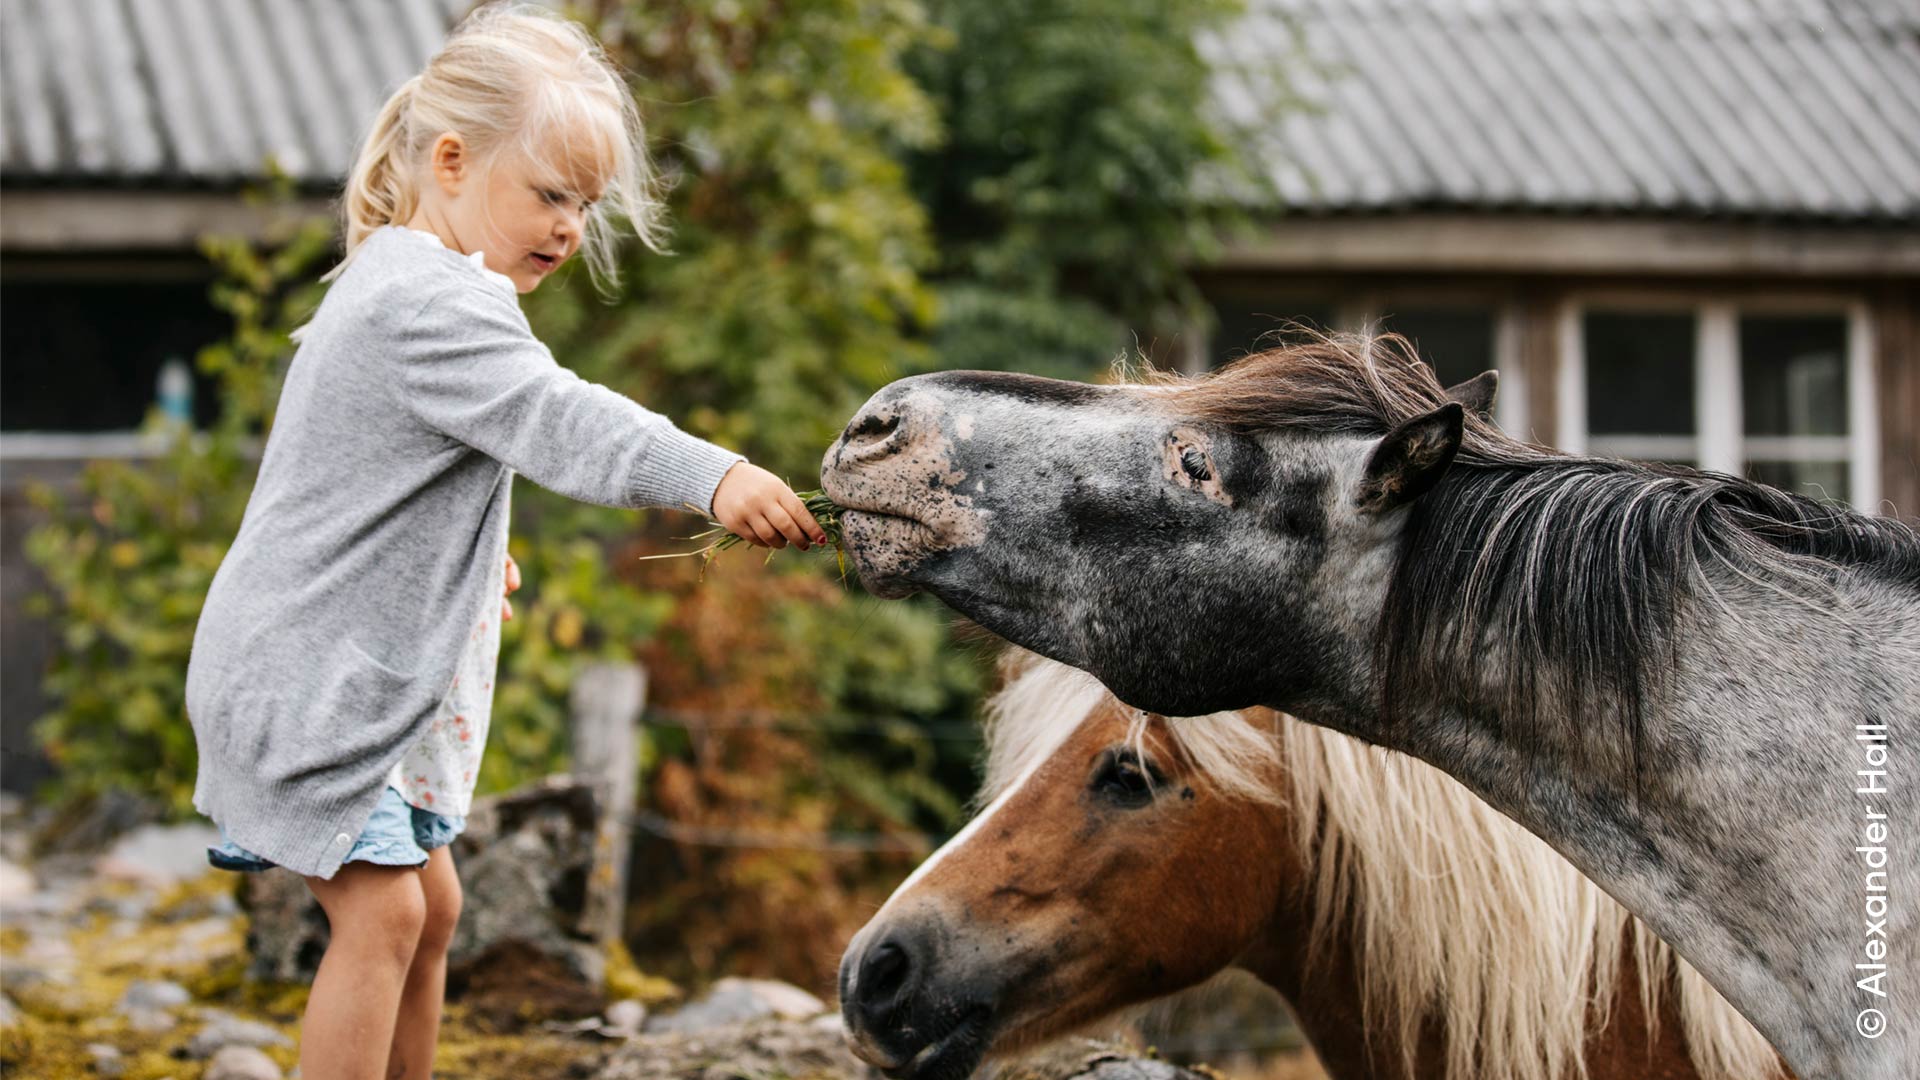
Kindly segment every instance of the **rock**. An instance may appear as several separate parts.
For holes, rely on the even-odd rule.
[[[171,1031],[178,1026],[179,1021],[171,1012],[148,1008],[134,1008],[123,1011],[123,1015],[129,1029],[142,1034],[156,1035]]]
[[[20,1020],[20,1011],[9,996],[0,993],[0,1029],[11,1028]]]
[[[1002,1063],[996,1074],[996,1080],[1206,1080],[1206,1075],[1163,1061],[1139,1057],[1124,1044],[1085,1038],[1073,1038],[1048,1044]]]
[[[476,803],[464,833],[455,841],[456,860],[467,899],[449,954],[450,981],[460,982],[461,972],[502,943],[523,943],[573,969],[583,981],[597,984],[605,973],[597,941],[581,931],[583,884],[593,865],[593,844],[600,810],[592,786],[564,777],[552,777],[498,797]]]
[[[243,1019],[217,1009],[206,1008],[199,1011],[207,1024],[177,1053],[193,1059],[206,1059],[214,1056],[224,1048],[257,1048],[269,1046],[292,1046],[292,1042],[275,1028],[260,1022]]]
[[[646,1006],[637,1000],[624,999],[609,1005],[603,1016],[597,1016],[574,1022],[552,1021],[542,1025],[543,1029],[565,1034],[591,1034],[611,1039],[624,1040],[639,1035],[648,1013]]]
[[[210,871],[205,849],[221,842],[217,828],[203,824],[143,825],[120,837],[96,865],[97,872],[108,878],[137,881],[150,886],[165,886],[198,877]]]
[[[0,906],[11,907],[35,892],[38,886],[37,880],[31,871],[7,858],[0,857]]]
[[[585,883],[593,870],[600,803],[592,784],[560,775],[474,803],[465,832],[455,841],[455,862],[463,885],[464,905],[449,955],[448,997],[467,1001],[492,1027],[509,1028],[523,1022],[597,1015],[604,1005],[605,945],[589,928],[598,922],[587,910]],[[246,943],[252,957],[248,975],[256,979],[287,982],[310,981],[329,940],[325,916],[297,875],[277,871],[248,875],[240,904],[250,916]]]
[[[86,1051],[93,1059],[92,1069],[97,1075],[108,1077],[119,1077],[125,1070],[125,1064],[118,1049],[110,1045],[101,1043],[93,1043],[86,1046]]]
[[[262,1050],[245,1046],[227,1046],[214,1055],[203,1076],[203,1080],[281,1080],[282,1074],[278,1066]]]
[[[818,1080],[881,1080],[880,1074],[854,1056],[838,1033],[824,1032],[793,1022],[765,1020],[721,1030],[643,1036],[614,1046],[593,1080],[698,1080],[725,1077],[809,1077]]]
[[[298,875],[277,869],[245,875],[240,906],[249,916],[245,945],[251,957],[248,974],[254,980],[277,982],[310,982],[329,941],[329,927],[323,910]]]
[[[209,893],[196,892],[160,911],[158,915],[162,921],[177,922],[212,918],[227,919],[240,913],[240,908],[232,891]]]
[[[186,1005],[192,999],[189,991],[177,983],[161,980],[139,980],[129,984],[119,1000],[119,1008],[123,1014],[133,1009],[167,1010]]]
[[[158,821],[162,808],[154,800],[119,789],[113,789],[102,793],[77,808],[71,808],[46,822],[32,842],[36,852],[92,853],[104,849],[118,837],[144,824]]]
[[[237,954],[244,945],[244,938],[231,918],[204,918],[182,925],[178,930],[173,945],[154,954],[151,962],[159,968],[190,968],[219,963]]]
[[[646,1006],[638,1001],[629,999],[614,1002],[606,1009],[600,1033],[612,1037],[624,1037],[639,1033],[649,1013]]]
[[[89,915],[102,915],[128,922],[143,920],[151,909],[151,899],[144,892],[130,896],[115,896],[97,895],[89,898],[81,907],[81,911]]]
[[[827,1011],[823,1002],[801,989],[779,981],[730,977],[719,980],[705,996],[673,1013],[649,1019],[645,1030],[649,1032],[694,1032],[761,1019],[809,1019]]]

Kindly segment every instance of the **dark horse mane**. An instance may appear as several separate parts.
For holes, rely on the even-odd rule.
[[[1412,505],[1376,642],[1385,719],[1407,721],[1420,700],[1450,700],[1495,724],[1590,723],[1609,716],[1625,723],[1627,765],[1639,776],[1647,701],[1671,670],[1678,622],[1691,601],[1713,599],[1717,582],[1742,581],[1817,604],[1841,573],[1858,572],[1920,588],[1920,534],[1900,521],[1864,515],[1734,476],[1685,468],[1570,455],[1515,440],[1470,411],[1459,456],[1440,483]],[[1283,428],[1371,439],[1447,403],[1446,391],[1404,338],[1326,334],[1252,355],[1176,389],[1182,408],[1200,419],[1249,434]],[[1465,701],[1458,673],[1476,668],[1490,637],[1506,650],[1504,684],[1493,701]]]

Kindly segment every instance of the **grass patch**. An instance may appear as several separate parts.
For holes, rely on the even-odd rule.
[[[827,537],[835,554],[841,578],[845,580],[847,569],[840,518],[842,509],[821,490],[796,493]],[[642,556],[643,560],[671,558],[697,558],[701,561],[700,573],[702,581],[707,568],[719,553],[748,542],[718,522],[708,520],[709,529],[682,539],[704,543],[694,551]],[[689,503],[688,508],[697,513],[705,512]],[[777,549],[771,549],[766,557],[770,561]]]

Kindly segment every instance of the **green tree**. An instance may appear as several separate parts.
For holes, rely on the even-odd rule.
[[[927,0],[931,20],[944,34],[911,53],[909,69],[935,99],[948,136],[936,146],[911,148],[908,159],[912,188],[931,216],[941,257],[930,275],[938,290],[940,317],[931,338],[942,366],[1013,369],[1072,378],[1085,377],[1140,340],[1205,327],[1208,312],[1192,279],[1193,262],[1216,250],[1222,232],[1244,221],[1238,202],[1210,192],[1257,190],[1257,183],[1208,107],[1210,68],[1195,46],[1201,33],[1225,29],[1242,6],[1235,0]]]

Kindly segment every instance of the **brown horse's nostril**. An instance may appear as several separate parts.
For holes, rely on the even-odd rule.
[[[869,950],[859,965],[859,972],[855,983],[853,1004],[858,1013],[858,1019],[868,1027],[881,1027],[896,1010],[911,988],[916,969],[911,955],[897,940],[890,939],[879,943]]]

